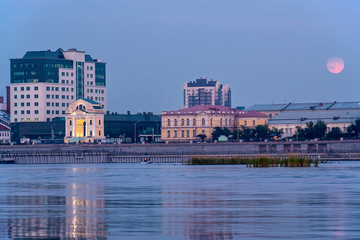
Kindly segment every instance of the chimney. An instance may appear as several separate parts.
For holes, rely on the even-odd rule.
[[[9,114],[10,114],[10,103],[11,105],[10,101],[11,103],[10,98],[10,86],[6,86],[6,98],[7,108],[6,113]]]

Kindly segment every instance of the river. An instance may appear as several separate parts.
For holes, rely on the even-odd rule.
[[[318,168],[247,168],[239,165],[225,166],[187,166],[176,164],[152,164],[148,165],[134,164],[45,165],[0,165],[0,239],[46,239],[50,238],[83,239],[245,239],[360,239],[360,162],[320,164]]]

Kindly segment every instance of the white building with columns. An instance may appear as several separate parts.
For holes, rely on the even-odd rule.
[[[55,117],[64,117],[66,110],[70,104],[78,99],[89,99],[98,102],[104,110],[106,106],[106,64],[97,59],[94,59],[83,51],[79,51],[75,49],[64,50],[60,48],[55,51],[48,50],[46,51],[28,51],[22,58],[16,59],[10,59],[11,71],[11,83],[10,87],[11,103],[10,108],[11,122],[40,122],[51,121]]]
[[[68,105],[69,107],[66,112],[66,122],[65,126],[66,130],[64,141],[65,143],[78,142],[100,142],[104,137],[104,117],[105,113],[100,103],[87,99],[80,99]]]

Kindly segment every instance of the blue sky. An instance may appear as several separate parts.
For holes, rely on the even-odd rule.
[[[260,103],[309,102],[336,101],[359,101],[360,75],[360,1],[354,0],[162,0],[0,0],[0,49],[0,93],[5,94],[5,87],[10,81],[9,58],[22,57],[27,50],[41,50],[63,48],[75,48],[86,51],[93,57],[107,62],[108,110],[124,113],[128,110],[135,112],[151,111],[158,114],[163,110],[175,110],[182,107],[182,88],[185,82],[201,77],[207,77],[225,84],[229,83],[232,90],[232,107]],[[330,74],[326,68],[326,61],[333,56],[341,57],[345,63],[345,70],[339,74]]]

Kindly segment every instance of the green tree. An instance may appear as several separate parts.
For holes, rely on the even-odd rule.
[[[313,136],[314,138],[323,139],[325,135],[327,130],[327,126],[326,126],[325,122],[324,122],[320,120],[318,120],[314,126],[313,129]]]
[[[256,126],[254,130],[255,140],[258,141],[262,141],[266,139],[269,139],[270,135],[270,131],[268,125],[259,125],[257,126]]]
[[[228,137],[228,136],[232,134],[232,132],[227,128],[222,129],[221,127],[215,127],[213,132],[212,133],[212,139],[214,140],[218,140],[219,136],[224,135]]]
[[[353,123],[349,126],[347,128],[347,136],[351,138],[359,138],[360,130],[360,119],[358,119],[354,122],[356,123]]]
[[[339,140],[343,135],[343,134],[340,128],[338,127],[334,127],[325,135],[325,139],[328,140]]]
[[[283,134],[284,133],[283,129],[278,129],[274,127],[271,128],[273,129],[269,130],[269,134],[272,135],[274,135],[278,137],[279,139]]]
[[[311,120],[310,122],[306,123],[306,126],[304,130],[305,138],[307,140],[315,139],[314,138],[314,124]]]

